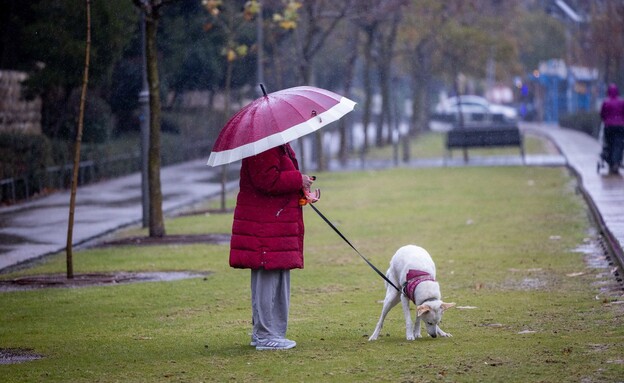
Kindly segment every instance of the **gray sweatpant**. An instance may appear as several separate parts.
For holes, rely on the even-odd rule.
[[[288,324],[290,289],[290,270],[268,270],[261,269],[257,270],[251,270],[251,295],[252,309],[253,335],[260,339],[264,339],[285,338]]]

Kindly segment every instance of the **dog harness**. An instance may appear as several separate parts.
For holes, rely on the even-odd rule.
[[[403,285],[403,294],[416,304],[414,293],[417,286],[422,282],[427,281],[431,281],[435,282],[435,279],[428,273],[420,270],[416,270],[410,269],[407,274],[406,281]]]

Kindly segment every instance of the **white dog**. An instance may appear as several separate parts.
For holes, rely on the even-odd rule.
[[[387,291],[384,301],[381,315],[373,334],[369,337],[369,341],[377,340],[387,313],[401,300],[406,322],[406,340],[413,340],[421,337],[420,320],[424,321],[428,334],[435,339],[437,336],[448,337],[452,335],[441,330],[439,326],[443,312],[447,309],[453,307],[455,303],[442,303],[439,285],[436,279],[436,271],[434,262],[428,252],[423,248],[412,245],[407,245],[397,250],[390,262],[390,266],[386,274],[387,278],[396,286],[403,289],[402,293],[387,283]],[[416,305],[417,313],[415,325],[412,321],[409,308],[410,300]]]

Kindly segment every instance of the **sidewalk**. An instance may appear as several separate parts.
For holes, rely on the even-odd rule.
[[[543,135],[551,140],[566,158],[570,169],[575,173],[579,181],[579,186],[609,246],[612,253],[618,260],[620,268],[624,266],[624,170],[620,169],[620,175],[612,176],[606,175],[607,169],[603,168],[598,173],[597,166],[601,149],[599,142],[586,134],[579,132],[561,128],[556,125],[536,124],[523,124],[521,128],[528,132]]]
[[[6,207],[0,207],[0,270],[24,262],[64,250],[66,246],[70,195],[69,190],[26,202]],[[77,245],[125,226],[142,223],[141,173],[130,175],[82,187],[77,190],[74,219],[73,242]],[[206,160],[202,159],[162,168],[161,179],[164,212],[170,212],[219,195],[221,189],[220,182],[221,170],[206,166]]]
[[[608,176],[597,173],[596,168],[600,146],[596,140],[582,133],[560,128],[556,125],[536,124],[521,124],[524,131],[548,137],[559,149],[564,156],[552,155],[526,156],[526,166],[569,166],[579,178],[579,185],[600,226],[601,230],[622,265],[623,260],[622,249],[624,245],[624,176]],[[50,254],[65,250],[66,245],[70,194],[66,191],[9,207],[0,207],[0,270]],[[75,246],[125,226],[141,223],[142,218],[140,173],[79,188],[77,194],[77,202],[73,237]],[[170,212],[216,196],[220,193],[220,169],[208,167],[203,159],[163,168],[161,172],[164,212]],[[472,158],[465,164],[459,157],[446,162],[442,159],[414,160],[403,166],[418,167],[461,166],[524,166],[519,155],[502,157]],[[366,163],[366,168],[386,168],[393,165],[391,161],[371,161]],[[362,169],[357,160],[346,166],[351,169]],[[227,188],[235,187],[238,181],[232,181]],[[334,164],[331,170],[338,170]]]

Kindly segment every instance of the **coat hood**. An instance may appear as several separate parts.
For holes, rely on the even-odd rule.
[[[619,92],[618,87],[614,84],[609,84],[607,92],[607,95],[611,98],[616,98],[619,96]]]

